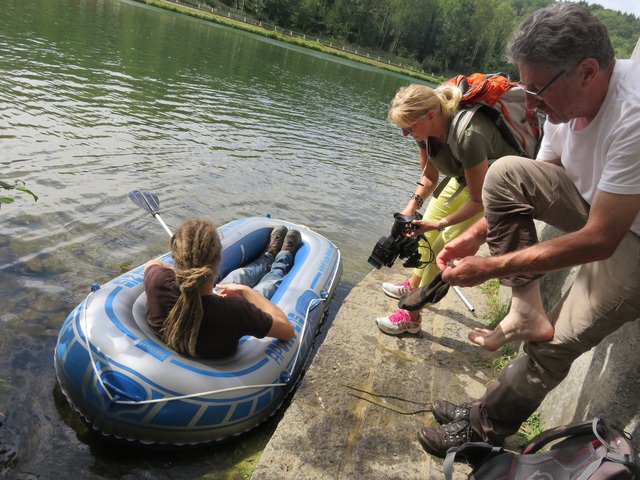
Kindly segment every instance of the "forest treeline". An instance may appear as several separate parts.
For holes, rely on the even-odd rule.
[[[352,44],[360,48],[382,51],[418,62],[424,71],[444,76],[453,72],[468,73],[475,71],[504,71],[516,73],[506,62],[505,47],[514,29],[533,11],[553,3],[553,0],[204,0],[211,6],[225,5],[242,11],[258,19],[274,23],[280,27]],[[618,58],[629,58],[640,36],[640,19],[634,15],[606,9],[600,5],[581,1],[599,16],[607,26]]]

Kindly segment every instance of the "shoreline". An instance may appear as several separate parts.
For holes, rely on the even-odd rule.
[[[374,58],[368,53],[364,55],[348,51],[343,47],[342,49],[323,43],[318,39],[310,41],[304,33],[301,37],[289,29],[289,33],[284,33],[288,31],[275,26],[273,31],[264,26],[261,22],[253,23],[247,20],[240,20],[232,17],[229,11],[226,16],[214,12],[213,8],[209,11],[200,9],[177,1],[165,0],[133,0],[137,2],[171,11],[232,28],[238,29],[294,45],[306,48],[371,66],[377,68],[425,81],[434,84],[439,84],[445,81],[444,77],[427,74],[412,67],[408,68],[388,62]]]

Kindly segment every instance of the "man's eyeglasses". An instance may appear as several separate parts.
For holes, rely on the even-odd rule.
[[[540,89],[539,90],[535,92],[526,88],[522,83],[518,82],[518,84],[522,89],[525,93],[535,96],[539,96],[555,82],[566,72],[563,70],[556,75],[546,84]]]

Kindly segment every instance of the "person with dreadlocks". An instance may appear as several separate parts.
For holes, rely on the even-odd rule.
[[[144,272],[144,284],[147,297],[147,321],[156,334],[171,348],[180,354],[203,358],[222,358],[234,353],[241,338],[246,335],[262,338],[268,336],[287,341],[293,338],[295,330],[282,310],[254,289],[246,285],[228,284],[220,286],[221,294],[215,294],[213,290],[218,274],[222,248],[218,232],[211,221],[197,218],[187,220],[171,237],[171,250],[174,262],[174,267],[158,260],[146,262]],[[298,245],[284,237],[282,230],[277,227],[272,233],[268,250],[288,248],[287,254],[293,256]],[[291,229],[289,239],[299,239]]]

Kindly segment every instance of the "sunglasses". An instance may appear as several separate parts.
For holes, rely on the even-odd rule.
[[[424,118],[424,115],[419,118],[409,127],[402,128],[402,131],[404,136],[413,135],[413,131],[412,129],[416,126],[418,122]]]
[[[566,72],[563,70],[556,75],[546,84],[542,88],[537,91],[533,91],[526,88],[522,83],[518,82],[518,86],[520,86],[524,92],[530,95],[539,97],[539,96],[555,82]]]

